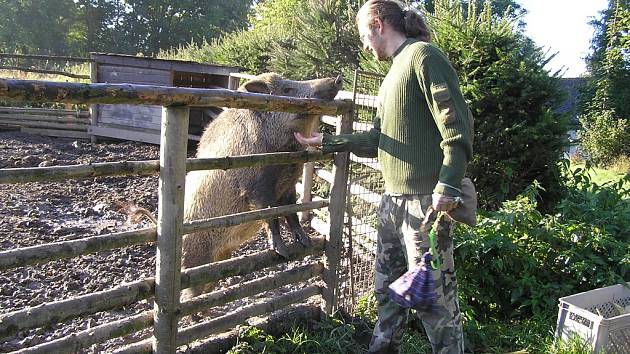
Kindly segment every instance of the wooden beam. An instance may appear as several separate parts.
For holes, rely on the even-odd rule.
[[[0,119],[6,120],[25,121],[47,122],[58,123],[68,123],[81,125],[85,125],[89,124],[89,119],[85,118],[78,118],[71,116],[58,115],[60,116],[47,115],[19,114],[13,113],[5,113],[0,110]]]
[[[157,227],[137,230],[95,236],[79,239],[45,244],[8,250],[0,251],[0,270],[29,265],[39,264],[54,260],[74,257],[91,253],[156,241]],[[328,204],[328,200],[320,200],[314,202],[268,208],[207,219],[190,221],[183,224],[183,233],[189,233],[215,227],[233,226],[245,222],[287,215],[291,213],[318,208],[325,208]]]
[[[136,332],[149,327],[153,324],[153,311],[146,311],[133,316],[94,327],[78,332],[50,341],[14,352],[16,354],[47,354],[51,353],[60,354],[68,354],[80,352],[82,349],[87,348],[94,344],[105,342],[107,340]]]
[[[97,126],[99,114],[99,104],[89,104],[89,114],[90,124],[92,128]],[[91,61],[89,65],[90,71],[90,83],[97,83],[99,79],[98,74],[99,69],[98,65],[95,61]],[[88,132],[90,135],[90,139],[91,143],[97,143],[98,139],[89,129]]]
[[[311,304],[297,304],[292,306],[285,308],[262,319],[252,319],[248,321],[248,324],[260,329],[266,333],[275,336],[279,338],[290,331],[294,326],[301,325],[308,325],[310,320],[319,320],[321,310],[317,305]],[[222,354],[227,352],[237,344],[239,331],[235,329],[234,330],[200,341],[193,342],[186,346],[186,354]]]
[[[376,207],[380,206],[380,202],[382,197],[380,194],[372,192],[372,191],[358,184],[353,183],[349,185],[349,190],[351,194]],[[332,172],[323,169],[319,169],[315,172],[317,176],[330,183],[334,181]]]
[[[157,173],[159,169],[159,160],[150,160],[148,161],[126,161],[88,164],[64,166],[22,168],[0,169],[0,184],[59,181],[76,178],[90,178],[110,176],[133,175],[145,176]]]
[[[252,317],[276,311],[289,305],[295,303],[308,299],[310,297],[321,294],[320,288],[314,284],[307,287],[286,293],[263,302],[249,305],[243,307],[237,311],[184,329],[179,333],[178,344],[180,345],[188,343],[194,340],[206,337],[212,334],[227,330],[243,322]]]
[[[313,247],[307,248],[298,243],[293,243],[287,246],[289,251],[289,258],[284,258],[271,249],[244,256],[234,258],[187,269],[182,272],[182,277],[181,282],[182,288],[186,288],[217,281],[232,276],[245,275],[250,274],[255,271],[290,261],[301,260],[308,255],[321,255],[324,245],[324,239],[320,237],[312,237]]]
[[[277,273],[219,290],[196,297],[189,301],[182,303],[182,316],[193,314],[209,308],[226,304],[233,301],[291,284],[299,283],[320,275],[323,271],[323,264],[319,263],[305,265],[285,271]]]
[[[291,304],[305,300],[313,296],[320,294],[320,288],[314,285],[305,288],[293,291],[266,301],[245,306],[236,311],[217,318],[188,327],[179,332],[178,339],[178,345],[182,345],[231,328],[243,322],[252,317],[279,310]],[[120,354],[145,353],[150,352],[151,348],[149,340],[145,340],[130,345],[114,352],[116,354]]]
[[[0,124],[18,125],[27,127],[38,128],[65,130],[80,131],[87,132],[87,125],[83,124],[61,123],[46,122],[34,120],[26,120],[14,119],[0,118]]]
[[[42,129],[22,126],[21,131],[25,133],[32,134],[57,137],[62,137],[76,139],[89,139],[89,135],[83,131],[62,130],[48,129]]]
[[[330,192],[329,218],[330,222],[330,231],[327,236],[327,240],[325,252],[325,262],[326,271],[324,275],[325,287],[323,291],[323,311],[330,316],[337,309],[338,295],[339,263],[340,263],[346,204],[346,196],[348,179],[349,161],[349,152],[342,152],[335,155],[333,167],[333,173],[334,177]],[[352,128],[353,112],[349,112],[344,114],[337,128],[337,134],[352,133]]]
[[[177,346],[177,331],[180,313],[180,295],[182,243],[184,210],[184,196],[186,173],[186,164],[188,125],[190,109],[186,107],[164,107],[162,114],[159,187],[158,196],[158,210],[156,266],[156,278],[154,312],[153,351],[160,354],[175,353]]]
[[[16,354],[42,354],[53,353],[66,354],[75,353],[94,344],[103,342],[110,339],[130,334],[153,325],[153,311],[146,311],[130,317],[107,323],[57,339],[31,347],[19,350]],[[249,296],[290,284],[306,280],[318,275],[323,271],[323,265],[319,263],[306,265],[276,274],[268,276],[211,293],[202,295],[188,302],[182,304],[183,315],[192,313],[208,307],[222,305],[234,300]],[[294,310],[288,310],[292,315],[285,319],[292,325],[296,316]],[[313,318],[315,313],[312,308],[308,310],[309,318]],[[264,326],[271,327],[271,323]]]
[[[18,330],[44,326],[80,316],[121,307],[150,297],[154,294],[155,278],[148,278],[143,280],[127,283],[111,289],[84,295],[65,300],[47,303],[0,315],[0,338],[15,334]],[[324,247],[324,238],[313,238],[313,247],[306,248],[296,242],[288,246],[290,255],[288,259],[281,256],[271,249],[252,254],[188,269],[181,273],[181,284],[182,288],[198,285],[220,280],[230,276],[245,275],[272,266],[294,260],[301,260],[308,255],[320,255]]]
[[[90,79],[89,75],[75,74],[67,72],[54,70],[50,70],[31,68],[27,67],[11,66],[0,66],[0,70],[12,70],[16,71],[29,72],[47,74],[53,75],[64,76],[79,79]]]
[[[46,303],[16,311],[0,314],[0,338],[15,334],[21,329],[41,327],[83,315],[95,313],[120,307],[151,297],[154,293],[154,277],[142,280],[124,284],[115,288],[50,303]]]
[[[26,114],[43,115],[48,115],[64,117],[89,118],[90,114],[88,111],[80,111],[60,109],[29,108],[13,107],[0,107],[0,113]]]
[[[0,98],[11,101],[52,102],[118,104],[137,104],[171,106],[212,106],[236,108],[244,108],[265,111],[281,111],[295,113],[318,114],[327,114],[334,115],[349,111],[352,106],[352,102],[327,100],[311,98],[299,98],[242,92],[223,89],[204,89],[143,85],[121,84],[100,84],[66,83],[47,81],[20,80],[0,79]]]
[[[0,169],[0,184],[56,181],[77,178],[89,178],[128,175],[153,175],[159,170],[159,161],[155,160],[147,161],[133,161],[111,162],[64,166],[38,167],[22,168]],[[227,169],[278,164],[290,164],[298,162],[321,161],[331,159],[331,154],[323,155],[319,152],[286,152],[248,155],[219,158],[197,159],[187,159],[187,171],[207,169]]]
[[[257,167],[278,164],[287,164],[331,160],[332,154],[323,154],[319,151],[300,151],[298,152],[287,152],[267,153],[236,156],[217,158],[188,158],[187,171],[218,169],[229,169],[247,167]]]
[[[263,220],[269,218],[283,216],[293,213],[315,209],[324,208],[329,205],[329,200],[319,200],[319,201],[281,206],[277,207],[273,207],[228,215],[204,219],[190,221],[184,224],[183,233],[187,234],[200,231],[204,231],[210,228],[225,227],[234,226],[246,222],[258,220]]]
[[[157,229],[154,227],[131,231],[101,235],[66,241],[0,251],[0,270],[10,269],[11,268],[44,263],[53,260],[69,258],[96,252],[151,242],[155,241]]]
[[[30,59],[42,60],[57,61],[64,61],[85,62],[89,62],[93,61],[90,58],[80,57],[65,56],[45,55],[22,54],[6,53],[0,53],[0,58],[7,58]]]

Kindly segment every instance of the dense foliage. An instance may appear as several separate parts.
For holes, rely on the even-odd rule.
[[[74,0],[26,1],[0,0],[0,51],[7,52],[66,55],[85,55],[91,51],[103,51],[108,52],[151,55],[161,50],[192,42],[202,42],[236,30],[245,27],[252,0],[233,0],[229,1],[207,0],[180,0],[176,1],[134,0],[125,1],[115,0]]]
[[[302,79],[330,76],[334,76],[356,67],[357,53],[360,48],[354,24],[354,16],[356,9],[351,5],[357,1],[345,0],[272,0],[257,4],[253,9],[253,14],[250,19],[251,27],[222,37],[210,43],[192,44],[167,53],[161,53],[161,57],[176,58],[197,57],[203,61],[240,66],[255,74],[271,71],[280,73],[289,78]]]
[[[514,200],[504,202],[500,209],[483,217],[477,228],[462,230],[457,237],[456,260],[462,295],[478,319],[494,318],[503,320],[527,318],[533,316],[549,316],[557,313],[557,298],[621,282],[630,277],[630,191],[622,182],[600,185],[593,183],[585,171],[579,168],[573,171],[566,170],[568,194],[558,205],[555,214],[541,214],[536,208],[534,186]]]
[[[608,165],[621,156],[630,156],[630,126],[627,122],[630,118],[630,107],[628,103],[630,99],[630,0],[609,0],[608,8],[603,12],[601,19],[591,22],[595,29],[595,34],[592,43],[592,53],[587,59],[591,75],[586,89],[583,94],[581,107],[582,115],[580,120],[584,129],[580,133],[583,148],[594,163],[601,165]]]
[[[496,208],[500,202],[513,198],[536,179],[543,187],[542,197],[545,208],[553,204],[560,196],[559,176],[556,163],[561,156],[566,140],[567,118],[554,113],[554,109],[561,101],[563,96],[558,87],[556,74],[551,74],[543,68],[550,58],[529,39],[514,29],[513,18],[493,16],[487,2],[479,15],[463,17],[461,7],[448,7],[448,1],[441,1],[436,4],[436,13],[428,18],[434,33],[434,42],[446,52],[459,75],[463,93],[468,100],[475,119],[474,158],[467,172],[474,177],[484,208]],[[477,13],[472,8],[468,13]],[[471,2],[473,8],[476,2]]]

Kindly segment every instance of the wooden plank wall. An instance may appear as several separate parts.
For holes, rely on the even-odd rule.
[[[87,132],[90,123],[89,112],[82,111],[30,108],[0,107],[0,127],[13,127],[27,133],[50,136],[84,139],[90,138]]]
[[[93,64],[95,68],[92,81],[103,83],[128,83],[146,85],[194,87],[228,87],[229,73],[240,70],[240,68],[181,61],[177,61],[119,55],[92,54]],[[91,110],[95,111],[90,133],[96,136],[106,136],[153,143],[159,143],[161,112],[161,106],[141,105],[112,105],[100,104]],[[206,124],[214,117],[220,113],[221,109],[203,108],[191,108],[190,123],[189,130],[193,140],[198,140]],[[203,78],[201,83],[193,80]]]

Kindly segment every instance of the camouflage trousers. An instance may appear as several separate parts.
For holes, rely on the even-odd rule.
[[[407,271],[410,263],[418,264],[423,253],[429,250],[428,233],[438,214],[433,213],[427,224],[426,230],[420,228],[427,209],[431,204],[431,195],[410,195],[394,196],[385,194],[379,207],[378,218],[377,253],[375,279],[375,287],[378,312],[378,319],[371,339],[369,353],[400,353],[400,345],[409,310],[402,307],[390,300],[387,291],[389,285]],[[460,309],[458,303],[453,254],[452,221],[446,216],[440,216],[437,233],[437,247],[441,262],[441,269],[432,271],[437,297],[437,305],[435,310],[429,313],[417,312],[418,316],[422,322],[432,347],[433,353],[463,353],[464,348]]]

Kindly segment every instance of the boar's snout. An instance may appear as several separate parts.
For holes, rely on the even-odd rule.
[[[340,75],[335,78],[328,78],[317,80],[318,81],[314,88],[314,91],[312,97],[317,98],[330,100],[334,99],[338,92],[342,88],[343,82],[343,77],[344,76]]]

